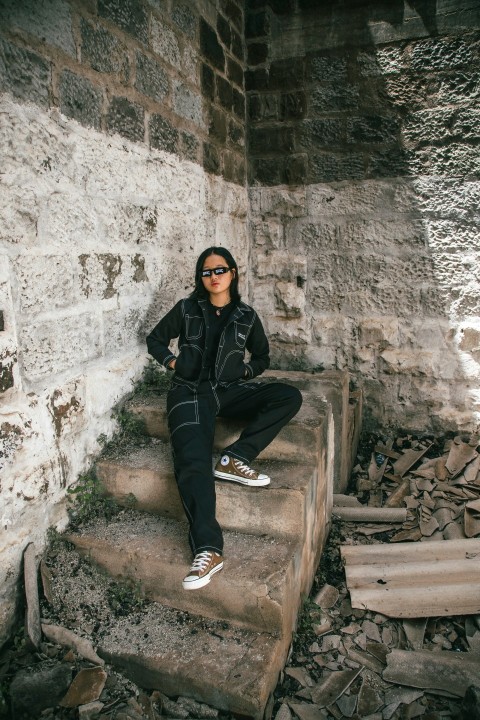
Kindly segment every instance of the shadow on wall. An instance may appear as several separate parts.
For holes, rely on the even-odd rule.
[[[467,1],[441,14],[435,2],[333,3],[319,9],[316,2],[298,0],[295,13],[272,15],[269,30],[269,65],[250,69],[247,82],[249,92],[252,224],[256,255],[255,303],[267,319],[277,366],[302,368],[348,367],[366,390],[367,426],[401,426],[414,430],[475,430],[479,418],[480,322],[478,203],[480,194],[479,121],[480,11]]]
[[[423,22],[429,36],[434,36],[438,33],[436,20],[437,0],[408,0],[408,5],[417,12]],[[403,3],[399,3],[402,7],[403,11]]]

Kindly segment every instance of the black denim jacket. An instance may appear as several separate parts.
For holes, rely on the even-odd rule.
[[[185,381],[189,384],[197,384],[203,368],[205,344],[208,334],[207,300],[199,300],[190,297],[180,301],[164,316],[147,337],[148,352],[160,363],[166,367],[172,360],[176,358],[174,381]],[[232,312],[221,334],[214,368],[215,378],[220,385],[226,385],[241,379],[250,379],[262,373],[270,364],[268,341],[261,322],[253,308],[241,301]],[[169,349],[170,342],[179,337],[177,357]],[[250,353],[249,362],[245,362],[245,349]]]

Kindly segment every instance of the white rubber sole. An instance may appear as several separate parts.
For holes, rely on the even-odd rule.
[[[202,588],[210,582],[212,576],[217,572],[223,569],[223,562],[214,567],[209,573],[204,576],[200,578],[189,581],[185,578],[182,583],[183,589],[188,590],[193,590]]]
[[[214,472],[214,477],[221,479],[239,483],[240,484],[253,487],[263,487],[269,485],[271,480],[268,476],[267,479],[250,480],[216,470]]]

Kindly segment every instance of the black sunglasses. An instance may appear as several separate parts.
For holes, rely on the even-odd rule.
[[[227,267],[221,266],[223,267],[219,267],[212,269],[206,269],[201,271],[200,274],[201,277],[211,277],[212,273],[215,275],[221,275],[226,273],[230,271],[232,269]]]

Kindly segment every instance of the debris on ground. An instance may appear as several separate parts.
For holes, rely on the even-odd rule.
[[[478,571],[480,476],[480,459],[475,438],[419,439],[407,435],[395,439],[368,437],[361,444],[348,495],[336,496],[330,534],[309,596],[300,615],[291,651],[269,709],[274,720],[403,720],[418,718],[425,720],[480,720],[480,612],[466,615],[451,604],[448,617],[437,611],[425,617],[396,617],[402,611],[393,609],[393,616],[365,607],[355,607],[354,594],[342,556],[366,551],[383,555],[409,547],[413,555],[425,552],[432,565],[444,563],[448,548],[469,547],[471,565]],[[128,589],[100,573],[66,543],[57,539],[39,564],[43,590],[38,621],[34,610],[28,627],[22,628],[0,654],[0,687],[9,688],[5,697],[0,696],[0,718],[55,720],[158,720],[162,718],[213,718],[235,720],[229,714],[185,697],[168,697],[159,691],[144,690],[96,655],[99,634],[113,613],[134,624],[145,610],[144,600],[133,587]],[[59,567],[67,576],[80,577],[84,594],[56,597],[54,574]],[[189,613],[171,612],[175,622],[190,623]],[[378,575],[378,567],[373,579],[381,590],[389,575]],[[30,574],[29,606],[36,607]],[[411,577],[411,565],[405,556],[404,575]],[[478,575],[465,569],[471,584]],[[418,577],[409,587],[412,594],[418,585]],[[442,565],[443,584],[449,580]],[[436,556],[438,544],[446,549]],[[354,509],[349,518],[344,508]]]
[[[366,437],[360,447],[348,494],[334,496],[332,527],[309,601],[305,605],[293,651],[276,691],[275,720],[326,720],[348,718],[355,720],[404,720],[418,717],[427,720],[480,720],[480,539],[472,539],[480,534],[480,458],[477,438],[417,438],[407,435],[395,439]],[[371,597],[392,595],[393,601],[370,609],[357,592],[364,584]],[[311,681],[303,684],[292,670],[302,668]],[[322,603],[322,597],[331,597],[332,587],[338,595],[334,603]],[[446,615],[444,589],[451,587],[452,591]],[[423,556],[427,570],[419,568],[416,562]],[[454,592],[455,575],[464,582]],[[436,587],[428,591],[437,568]],[[402,515],[391,515],[390,510],[401,510]],[[432,612],[423,616],[430,602]],[[396,567],[397,578],[390,576]]]

